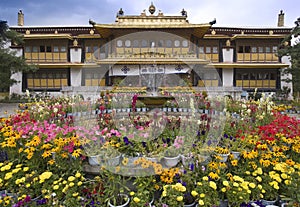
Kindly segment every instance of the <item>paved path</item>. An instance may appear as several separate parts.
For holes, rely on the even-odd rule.
[[[7,117],[12,114],[15,114],[16,112],[17,109],[18,111],[18,103],[0,103],[0,117]]]

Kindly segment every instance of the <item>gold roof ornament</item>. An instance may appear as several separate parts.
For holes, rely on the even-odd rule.
[[[226,42],[226,46],[229,47],[231,46],[231,41],[228,39]]]
[[[214,30],[212,30],[211,33],[212,35],[216,35],[216,31]]]
[[[94,35],[94,30],[92,28],[89,33],[91,34],[89,35]]]
[[[241,34],[242,35],[244,35],[244,31],[242,29]]]
[[[56,29],[54,33],[57,34],[58,34],[58,31]]]
[[[159,16],[164,16],[162,11],[160,9],[158,15]]]
[[[78,46],[78,42],[76,38],[73,42],[73,46],[76,47]]]
[[[273,35],[274,31],[273,33],[273,30],[270,30],[269,33],[269,35]]]
[[[30,30],[26,30],[25,34],[28,35],[30,34]]]
[[[151,2],[151,5],[149,7],[149,11],[152,16],[155,12],[156,10],[156,8],[153,4],[153,2]]]

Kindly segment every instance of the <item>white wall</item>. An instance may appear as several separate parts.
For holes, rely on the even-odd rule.
[[[234,72],[233,68],[224,68],[222,69],[222,73],[223,81],[222,79],[223,85],[224,86],[231,86],[232,88],[233,84],[233,80]]]
[[[12,93],[18,94],[22,94],[22,79],[23,75],[22,72],[20,72],[12,74],[11,78],[12,78],[18,81],[19,82],[15,84],[10,87],[10,94],[14,94]],[[23,49],[21,48],[13,48],[10,50],[16,52],[15,56],[20,57],[22,57],[23,53]]]
[[[80,68],[71,68],[70,71],[71,86],[81,86],[82,74],[82,69]]]
[[[81,48],[74,47],[76,48],[71,48],[70,51],[70,61],[73,63],[79,63],[81,62],[81,58],[82,50]]]
[[[289,87],[291,90],[291,92],[289,96],[289,100],[290,99],[294,98],[292,97],[293,91],[293,86],[291,82],[287,83],[288,82],[282,81],[282,80],[288,78],[292,79],[292,75],[290,74],[286,75],[285,73],[285,75],[281,75],[281,85],[281,89],[285,86]],[[288,56],[283,56],[281,59],[282,63],[289,64],[291,67],[291,63],[289,58],[291,57]]]
[[[222,49],[223,57],[223,62],[233,62],[233,48],[224,48]]]

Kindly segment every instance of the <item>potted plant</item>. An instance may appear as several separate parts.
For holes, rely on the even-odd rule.
[[[155,190],[154,185],[155,183],[152,181],[155,179],[153,174],[148,176],[140,176],[136,177],[133,183],[133,185],[135,189],[134,191],[130,192],[131,200],[130,206],[133,207],[143,207],[148,206],[153,204],[154,200],[154,194]]]
[[[104,194],[106,198],[106,201],[110,207],[125,207],[129,206],[130,201],[130,197],[127,193],[129,192],[129,188],[126,186],[127,182],[127,181],[124,176],[120,175],[121,174],[116,174],[108,170],[104,169],[100,171],[100,176],[103,180],[107,180],[103,184],[104,190]]]

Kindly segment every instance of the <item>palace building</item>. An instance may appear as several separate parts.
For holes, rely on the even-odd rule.
[[[223,91],[238,98],[243,91],[251,92],[257,89],[264,92],[276,92],[284,86],[293,87],[282,81],[281,71],[289,66],[288,58],[279,58],[277,52],[285,36],[291,32],[291,28],[284,27],[284,14],[282,10],[278,16],[278,25],[271,28],[227,27],[218,27],[215,20],[208,23],[193,24],[188,22],[187,12],[183,9],[178,16],[166,16],[151,3],[148,11],[144,10],[138,15],[128,15],[121,9],[117,13],[115,22],[111,24],[101,24],[89,19],[89,25],[85,26],[24,26],[24,13],[18,12],[18,25],[9,28],[24,35],[25,44],[10,47],[20,56],[24,56],[29,64],[34,64],[38,67],[37,71],[30,73],[19,73],[12,75],[20,82],[10,88],[10,93],[22,94],[25,90],[34,91],[46,91],[54,94],[67,93],[75,91],[85,94],[92,90],[105,90],[117,85],[122,85],[137,87],[144,87],[148,90],[155,91],[158,87],[189,86],[200,91],[207,89],[214,91]]]

